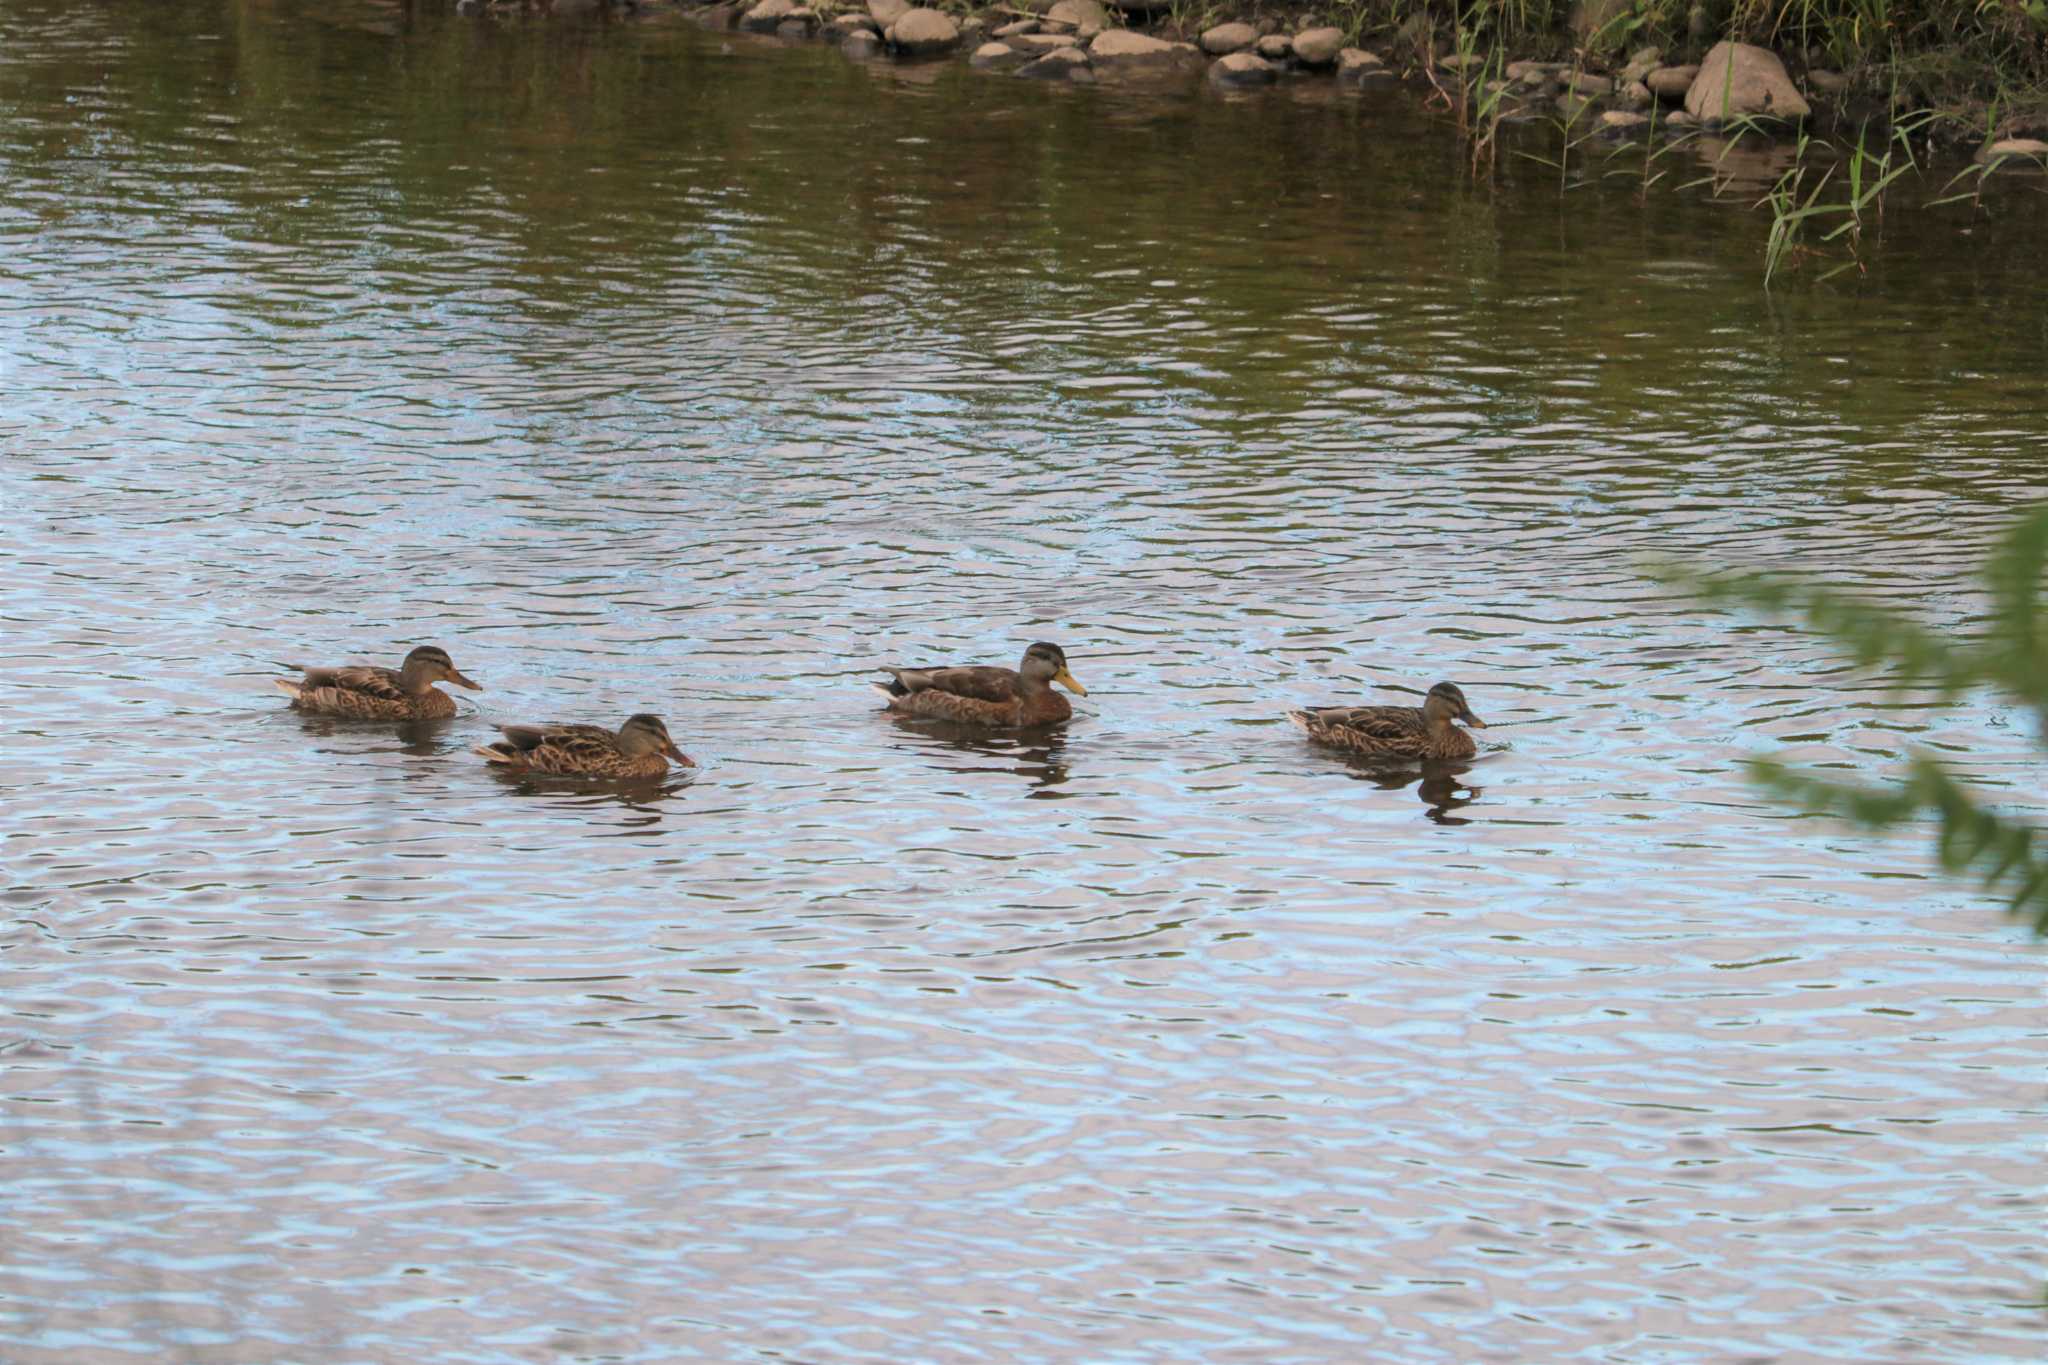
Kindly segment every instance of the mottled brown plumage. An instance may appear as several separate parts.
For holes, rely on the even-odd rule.
[[[597,725],[571,724],[511,725],[499,727],[507,739],[474,749],[491,762],[525,772],[606,778],[657,778],[666,772],[669,758],[684,767],[695,767],[694,761],[677,749],[660,717],[644,713],[630,717],[616,733]]]
[[[1052,689],[1055,683],[1083,696],[1087,692],[1069,672],[1063,651],[1056,645],[1040,642],[1028,647],[1018,670],[982,665],[917,669],[888,667],[893,682],[871,684],[886,697],[890,711],[986,727],[1019,728],[1057,724],[1072,716],[1071,704]]]
[[[481,686],[458,671],[445,651],[432,645],[416,647],[406,657],[400,670],[365,665],[308,669],[300,680],[275,679],[275,685],[293,698],[293,706],[304,711],[355,719],[417,720],[443,719],[457,714],[454,701],[431,684],[445,680],[476,691]]]
[[[1481,729],[1486,724],[1471,712],[1461,690],[1453,683],[1441,682],[1431,688],[1422,707],[1375,706],[1314,708],[1287,712],[1289,719],[1313,740],[1362,754],[1407,759],[1458,759],[1474,757],[1478,748],[1471,734],[1453,723],[1456,719]]]

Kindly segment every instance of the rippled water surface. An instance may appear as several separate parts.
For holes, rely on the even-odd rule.
[[[1923,832],[1881,843],[1767,805],[1738,770],[1759,749],[1875,775],[1912,745],[1936,745],[2040,814],[2030,721],[1996,704],[1891,698],[1802,631],[1698,607],[1642,577],[1645,556],[1802,566],[1965,629],[1982,604],[1970,569],[2018,506],[2048,494],[2043,198],[2016,180],[1971,213],[1896,202],[1869,276],[1765,292],[1752,196],[1597,179],[1568,193],[1520,160],[1480,191],[1412,93],[1054,90],[945,65],[903,70],[701,29],[665,8],[632,22],[495,21],[369,4],[12,2],[0,9],[0,664],[6,690],[0,991],[0,1357],[9,1360],[2030,1360],[2040,1341],[2038,960],[1993,904],[1932,876]],[[1033,638],[1061,641],[1090,694],[1055,736],[971,738],[885,718],[863,681],[883,662],[1012,661]],[[659,710],[703,768],[656,790],[520,784],[469,753],[502,720],[619,718]],[[1441,676],[1493,724],[1463,770],[1380,774],[1308,748],[1280,716],[1297,703],[1407,698]],[[411,731],[300,718],[269,685],[293,665],[397,658],[430,639],[485,685],[453,723]]]

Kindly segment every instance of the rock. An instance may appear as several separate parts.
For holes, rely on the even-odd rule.
[[[1264,59],[1275,62],[1284,62],[1293,55],[1292,41],[1287,35],[1271,34],[1259,38],[1253,50]]]
[[[1252,25],[1242,22],[1230,22],[1210,28],[1201,33],[1199,43],[1202,51],[1212,56],[1222,56],[1251,47],[1257,42],[1260,35]]]
[[[909,55],[924,55],[944,52],[957,44],[960,36],[959,26],[951,16],[935,9],[915,8],[906,11],[888,26],[886,37],[892,46]]]
[[[1476,71],[1483,69],[1489,60],[1485,55],[1477,53],[1450,53],[1438,58],[1436,64],[1439,69],[1451,72],[1461,72],[1469,67]]]
[[[1277,74],[1274,67],[1253,53],[1240,51],[1222,56],[1210,66],[1206,77],[1212,84],[1230,87],[1247,86],[1268,83],[1274,80]]]
[[[1519,89],[1532,92],[1547,90],[1553,87],[1553,74],[1546,69],[1533,69],[1524,71],[1510,78]]]
[[[999,42],[989,42],[981,45],[969,56],[969,66],[982,69],[998,68],[1021,63],[1026,60],[1026,54],[1006,44]]]
[[[1337,56],[1337,80],[1344,84],[1361,84],[1367,81],[1382,78],[1391,79],[1392,75],[1384,63],[1376,54],[1358,48],[1344,48]]]
[[[1504,69],[1504,75],[1509,79],[1528,85],[1545,83],[1562,69],[1558,63],[1519,60],[1508,63]]]
[[[1638,80],[1623,85],[1618,93],[1618,99],[1625,108],[1633,110],[1641,110],[1649,108],[1656,102],[1655,97],[1646,84]]]
[[[1031,54],[1039,55],[1065,48],[1079,47],[1079,39],[1070,34],[1057,34],[1038,33],[1018,35],[1006,40],[1011,46]]]
[[[756,32],[773,32],[790,13],[799,7],[794,0],[761,0],[747,10],[739,22],[740,28]]]
[[[1578,94],[1588,96],[1599,96],[1611,93],[1615,87],[1615,82],[1609,78],[1581,71],[1567,77],[1566,88]]]
[[[1557,97],[1556,107],[1568,122],[1576,122],[1597,105],[1597,100],[1591,96],[1568,90]]]
[[[1661,99],[1672,102],[1682,101],[1701,69],[1696,65],[1671,66],[1655,69],[1645,77],[1645,83],[1654,94]]]
[[[991,34],[992,38],[1000,40],[1020,35],[1037,33],[1040,28],[1039,21],[1032,19],[1022,19],[997,27]]]
[[[2008,138],[1992,142],[1978,151],[1975,156],[1977,163],[1989,166],[1996,166],[2011,160],[2025,160],[2034,162],[2037,168],[2048,168],[2048,141],[2029,138]]]
[[[1670,112],[1664,116],[1663,122],[1666,128],[1672,129],[1697,127],[1698,121],[1681,108]]]
[[[815,28],[815,15],[808,15],[802,18],[787,18],[775,29],[776,37],[786,41],[799,41],[808,40]]]
[[[867,9],[881,30],[885,30],[904,14],[910,11],[912,7],[911,0],[867,0]]]
[[[1018,69],[1017,76],[1038,79],[1092,79],[1087,53],[1077,46],[1069,45],[1048,52]],[[1078,73],[1086,73],[1084,78]]]
[[[845,36],[840,47],[842,54],[852,60],[869,60],[880,56],[883,50],[883,42],[879,35],[869,29],[856,29]]]
[[[1809,105],[1792,84],[1779,57],[1767,50],[1753,45],[1721,41],[1709,50],[1684,98],[1687,111],[1708,124],[1748,115],[1790,120],[1804,119],[1812,112]]]
[[[981,35],[987,27],[987,21],[979,15],[969,15],[958,22],[963,39],[973,38]]]
[[[1294,57],[1305,65],[1316,67],[1332,66],[1344,44],[1344,31],[1334,27],[1319,27],[1295,34],[1292,43]]]
[[[1650,124],[1649,116],[1639,113],[1617,110],[1609,110],[1599,115],[1596,126],[1601,135],[1621,138],[1646,127]]]
[[[1045,14],[1046,21],[1072,25],[1077,29],[1090,26],[1100,29],[1107,28],[1108,14],[1105,8],[1095,0],[1057,0]]]
[[[1662,65],[1662,49],[1652,46],[1639,49],[1631,55],[1619,78],[1621,84],[1626,85],[1632,82],[1642,82],[1649,73]]]
[[[1128,30],[1117,29],[1102,32],[1089,45],[1087,51],[1092,63],[1101,66],[1163,65],[1179,62],[1195,53],[1190,45],[1173,43]]]
[[[1812,89],[1824,95],[1837,96],[1847,92],[1850,87],[1850,80],[1845,74],[1825,69],[1812,69],[1807,72],[1807,82]]]
[[[865,31],[879,34],[879,29],[872,17],[864,14],[845,13],[836,16],[826,24],[827,31],[833,35],[842,38],[856,31]]]

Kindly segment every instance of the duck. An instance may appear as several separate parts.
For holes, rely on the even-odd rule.
[[[1475,728],[1486,728],[1485,722],[1473,714],[1460,687],[1447,681],[1432,685],[1421,707],[1381,706],[1311,708],[1287,712],[1288,719],[1314,741],[1368,755],[1407,759],[1465,759],[1477,755],[1477,744],[1470,732],[1452,723],[1458,721]]]
[[[1072,704],[1052,689],[1054,683],[1084,697],[1087,690],[1072,676],[1062,647],[1041,641],[1028,646],[1017,669],[986,665],[915,668],[884,667],[892,681],[871,683],[884,697],[891,712],[993,728],[1022,728],[1058,724],[1071,718]]]
[[[675,745],[662,718],[647,712],[630,716],[616,732],[597,725],[553,723],[499,726],[505,740],[476,747],[474,751],[493,764],[503,765],[515,771],[541,774],[609,778],[642,778],[663,776],[670,760],[687,769],[697,765]]]
[[[366,665],[307,669],[299,680],[273,679],[276,686],[292,697],[294,708],[310,713],[360,719],[425,720],[445,719],[456,715],[455,700],[431,685],[444,680],[472,690],[483,690],[480,685],[456,669],[448,653],[439,646],[423,645],[409,651],[398,670]]]

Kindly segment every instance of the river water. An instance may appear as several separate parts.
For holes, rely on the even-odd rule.
[[[1646,557],[1801,567],[1965,630],[1982,605],[1972,568],[2019,507],[2048,494],[2043,198],[2017,177],[1972,207],[1922,208],[1946,173],[1901,186],[1867,275],[1764,289],[1754,199],[1595,162],[1573,189],[1516,156],[1485,189],[1414,95],[1048,88],[946,65],[901,69],[699,28],[667,9],[628,23],[471,18],[371,4],[14,0],[0,10],[0,666],[6,695],[0,1001],[0,1356],[11,1362],[370,1360],[1414,1361],[2031,1359],[2039,1343],[2039,959],[1994,903],[1933,875],[1925,829],[1878,841],[1770,805],[1738,767],[1758,751],[1873,777],[1913,746],[1935,746],[2040,815],[2030,720],[1990,699],[1893,698],[1802,630],[1696,605],[1642,575]],[[1062,733],[976,738],[887,719],[864,684],[881,663],[1013,660],[1035,638],[1061,642],[1090,693]],[[498,721],[619,718],[660,711],[700,771],[652,790],[520,784],[469,753]],[[1280,714],[1298,703],[1402,699],[1453,678],[1492,727],[1465,770],[1379,774],[1307,747]],[[427,640],[483,684],[454,723],[418,731],[301,719],[269,684],[297,664],[396,660]]]

